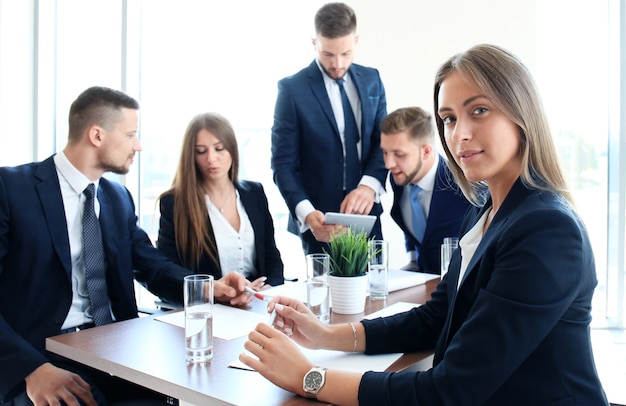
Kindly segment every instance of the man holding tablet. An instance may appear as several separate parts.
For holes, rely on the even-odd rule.
[[[379,215],[383,212],[378,197],[384,190],[386,171],[379,146],[380,140],[379,123],[386,114],[386,100],[384,88],[377,70],[352,63],[358,39],[356,32],[356,17],[354,11],[344,3],[330,3],[323,6],[315,16],[316,37],[312,40],[317,58],[307,67],[295,74],[279,81],[272,133],[272,167],[275,181],[290,211],[288,230],[301,236],[304,253],[322,252],[333,233],[345,227],[324,222],[324,212],[336,212],[376,216],[377,220],[371,235],[382,239]]]

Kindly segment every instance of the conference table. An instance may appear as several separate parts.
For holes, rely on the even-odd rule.
[[[288,406],[325,404],[297,396],[278,387],[256,372],[230,366],[243,350],[243,345],[247,338],[243,337],[227,340],[214,337],[214,358],[207,364],[190,364],[185,361],[184,328],[157,320],[157,314],[58,336],[47,338],[46,343],[47,350],[70,359],[159,392],[179,400],[181,405],[279,405]],[[386,301],[372,301],[367,297],[364,312],[351,315],[331,314],[330,323],[356,322],[368,315],[400,302],[423,304],[428,300],[439,281],[437,277],[423,284],[391,292]],[[401,355],[388,367],[386,371],[421,370],[429,368],[432,363],[432,352],[420,352]],[[247,310],[262,313],[266,313],[266,303],[255,299],[247,306]]]

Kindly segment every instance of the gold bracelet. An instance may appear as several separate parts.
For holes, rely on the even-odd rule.
[[[356,329],[353,323],[352,322],[348,322],[352,330],[353,334],[354,343],[354,347],[352,352],[357,352],[357,334]]]

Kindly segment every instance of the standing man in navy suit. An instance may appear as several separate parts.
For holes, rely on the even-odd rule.
[[[381,123],[381,146],[386,167],[390,172],[390,181],[394,194],[393,205],[390,214],[405,234],[406,249],[409,256],[409,263],[402,269],[440,274],[440,247],[445,237],[458,237],[461,223],[470,204],[456,184],[445,159],[437,153],[433,145],[435,140],[434,122],[430,114],[418,107],[408,107],[392,111]],[[414,217],[423,215],[424,222],[421,231],[414,227]]]
[[[294,75],[279,81],[272,133],[272,167],[275,181],[290,210],[289,230],[300,235],[305,253],[320,252],[327,246],[332,234],[342,227],[324,222],[324,212],[339,212],[357,214],[372,214],[378,217],[371,235],[381,239],[380,215],[383,211],[378,198],[383,192],[387,173],[379,146],[380,138],[380,123],[386,114],[386,98],[384,88],[377,69],[352,64],[359,37],[356,33],[356,17],[354,11],[344,3],[330,3],[323,6],[315,16],[316,37],[312,41],[317,54],[316,58],[310,65]]]
[[[148,398],[165,405],[166,398],[107,374],[92,370],[45,351],[45,341],[48,337],[138,317],[133,280],[137,279],[154,294],[174,303],[182,303],[184,277],[192,272],[171,262],[153,246],[147,234],[138,226],[132,197],[126,187],[102,177],[106,171],[125,175],[141,147],[138,138],[138,102],[126,94],[105,87],[92,87],[82,92],[70,107],[68,143],[63,150],[45,160],[14,167],[0,167],[0,405],[19,406],[67,404],[103,405],[108,402]],[[245,277],[233,272],[215,284],[215,299],[245,303]],[[97,231],[83,238],[83,219],[92,219],[91,227],[84,228]],[[90,275],[98,269],[100,287],[94,290]],[[83,248],[98,246],[96,259],[83,253]]]

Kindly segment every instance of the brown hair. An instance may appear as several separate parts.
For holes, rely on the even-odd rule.
[[[322,36],[331,39],[340,38],[355,33],[357,24],[355,12],[350,7],[343,3],[328,3],[321,7],[315,15],[315,31],[318,36]]]
[[[195,163],[195,148],[198,133],[204,129],[216,136],[230,154],[232,159],[232,163],[229,173],[230,180],[234,183],[238,181],[239,159],[237,140],[233,128],[228,120],[219,114],[210,112],[196,115],[188,125],[182,143],[182,148],[177,170],[170,190],[163,193],[161,197],[170,194],[174,194],[174,209],[173,218],[177,251],[182,264],[189,269],[194,270],[198,267],[201,258],[204,253],[220,268],[216,243],[211,237],[213,233],[211,224],[208,218],[202,176]]]
[[[434,123],[431,115],[420,107],[407,107],[400,108],[390,113],[382,120],[380,125],[382,134],[395,134],[401,132],[407,131],[410,138],[414,141],[420,141],[423,143],[433,143],[435,131],[434,128]]]
[[[94,86],[83,91],[71,105],[69,115],[69,133],[68,138],[70,142],[75,143],[79,141],[86,130],[94,125],[98,125],[107,130],[111,130],[123,117],[120,109],[125,108],[139,110],[139,104],[136,100],[122,92],[117,90],[105,87]]]

